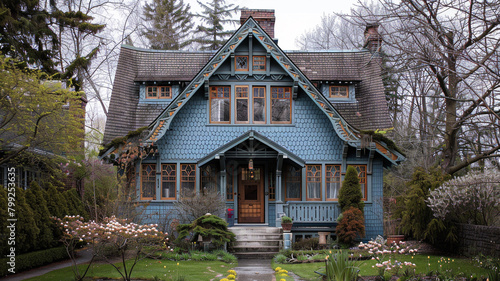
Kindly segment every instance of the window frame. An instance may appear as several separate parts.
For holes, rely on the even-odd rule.
[[[180,192],[179,197],[182,198],[191,198],[195,196],[196,194],[196,164],[192,163],[184,163],[180,164],[181,169],[180,170]],[[192,197],[183,196],[183,184],[185,183],[193,183],[194,185]],[[183,168],[187,166],[192,166],[192,169],[188,176],[185,176],[184,175],[185,168]],[[185,180],[186,177],[188,178],[192,178],[194,180]]]
[[[325,172],[325,180],[326,178],[325,187],[325,200],[328,201],[338,201],[338,197],[339,195],[340,189],[342,186],[342,180],[341,165],[339,164],[329,164],[325,165],[325,167],[326,171]],[[339,185],[337,196],[336,198],[329,198],[328,195],[328,184],[330,183],[338,183]],[[338,179],[338,181],[333,181],[334,177]],[[333,170],[335,170],[334,171],[333,175],[331,175]],[[331,167],[333,169],[328,169]]]
[[[330,85],[329,88],[329,98],[343,98],[348,99],[350,96],[349,90],[349,86],[334,85]],[[343,96],[335,93],[340,93],[340,91],[335,91],[334,93],[333,88],[336,88],[334,87],[341,89],[339,88],[346,89],[347,96]]]
[[[267,60],[266,56],[253,56],[252,59],[252,70],[255,71],[266,71],[267,63],[266,59]],[[263,67],[263,69],[257,69],[255,68],[256,66]],[[255,59],[257,59],[264,59],[261,61]]]
[[[241,55],[236,55],[235,58],[234,63],[235,71],[248,71],[249,69],[249,56]],[[246,58],[246,68],[238,68],[238,58]]]
[[[266,92],[266,87],[264,86],[255,86],[253,87],[252,88],[252,123],[255,124],[266,124],[267,122],[266,117],[267,113]],[[262,89],[263,91],[263,97],[257,97],[257,99],[263,99],[264,102],[263,105],[264,110],[263,113],[264,120],[262,121],[256,121],[255,118],[256,114],[255,113],[255,104],[254,100],[256,99],[254,91],[258,89]]]
[[[210,164],[209,164],[200,168],[200,185],[201,183],[200,190],[201,188],[203,192],[206,192],[205,187],[205,183],[210,183],[215,184],[215,191],[218,192],[220,191],[219,173],[220,173],[219,169],[216,165]]]
[[[250,122],[250,90],[248,85],[235,85],[235,96],[234,100],[235,112],[235,121],[234,119],[235,124],[249,124]],[[247,121],[238,121],[238,100],[246,100],[247,102]],[[246,87],[246,97],[238,97],[238,89],[245,89]]]
[[[306,200],[309,201],[322,201],[322,186],[323,188],[322,181],[322,165],[320,164],[313,164],[309,165],[306,165]],[[319,183],[319,193],[320,197],[318,198],[310,198],[309,195],[309,183]],[[309,175],[310,169],[308,169],[313,167],[316,167],[316,172],[314,176],[311,176],[311,178],[313,177],[317,179],[313,181],[308,180],[310,177]]]
[[[270,106],[271,124],[291,124],[292,122],[292,87],[278,86],[273,86],[271,87],[270,102],[271,102]],[[285,100],[288,99],[289,101],[289,121],[274,121],[273,118],[273,109],[274,109],[273,105],[273,101],[276,100]],[[284,89],[284,94],[289,93],[289,98],[278,98],[280,97],[274,98],[273,95],[273,89],[280,89],[280,88]]]
[[[368,184],[367,177],[368,179],[367,169],[367,165],[365,164],[351,164],[347,166],[351,166],[353,167],[357,170],[358,174],[358,177],[360,181],[360,186],[362,193],[363,197],[362,200],[364,201],[368,201]],[[364,174],[364,177],[360,176],[360,174]],[[364,168],[364,170],[360,169],[363,168]],[[363,187],[364,185],[364,189]]]
[[[156,164],[152,163],[145,163],[141,164],[141,173],[140,194],[140,199],[143,200],[155,200],[156,196]],[[146,182],[146,178],[149,179],[148,183],[153,183],[153,196],[151,197],[144,197],[143,194],[144,183]],[[144,173],[147,166],[153,167],[152,168],[151,172],[146,175]]]
[[[209,95],[209,122],[212,124],[231,124],[231,86],[210,86]],[[228,113],[229,111],[229,116],[228,121],[212,121],[212,100],[214,99],[227,99],[228,101],[229,106]],[[218,97],[217,95],[219,87],[220,88],[228,88],[229,90],[229,96],[227,97]],[[216,97],[212,97],[212,94],[215,89]]]
[[[172,99],[172,87],[170,86],[146,86],[145,95],[145,99],[148,100],[157,100],[168,99]],[[148,93],[149,89],[153,90],[154,88],[156,96],[152,97],[149,97]],[[169,89],[168,92],[169,93],[167,96],[163,97],[161,97],[161,94],[163,89]]]
[[[302,199],[302,170],[301,168],[297,169],[296,170],[294,166],[289,165],[286,169],[285,172],[285,192],[284,190],[285,196],[285,201],[301,201]],[[288,191],[289,177],[290,169],[294,169],[298,174],[299,180],[299,197],[295,198],[291,197],[287,197],[288,194],[287,189]]]
[[[177,175],[176,173],[177,171],[177,166],[176,164],[166,163],[162,163],[161,166],[161,182],[160,199],[163,200],[176,200]],[[174,185],[174,189],[173,196],[165,197],[163,195],[163,184],[168,182],[173,183]],[[164,174],[164,172],[166,173],[166,168],[169,166],[173,167],[173,168],[170,173],[170,174]],[[164,176],[171,178],[173,177],[173,181],[172,179],[168,180],[165,180]]]

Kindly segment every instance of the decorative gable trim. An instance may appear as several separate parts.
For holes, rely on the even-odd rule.
[[[247,36],[252,36],[256,38],[273,58],[277,61],[294,81],[294,88],[297,89],[300,87],[328,117],[339,137],[351,146],[356,147],[360,142],[361,134],[347,123],[335,109],[331,103],[320,93],[300,70],[293,63],[276,44],[261,28],[251,16],[233,35],[226,43],[199,72],[189,84],[155,120],[149,125],[150,133],[146,139],[145,143],[150,144],[159,140],[166,132],[170,126],[171,122],[180,109],[194,94],[203,85],[208,86],[208,80],[222,64],[225,60],[233,56],[236,48],[245,40]],[[404,156],[399,156],[387,155],[377,148],[374,148],[381,154],[392,163],[395,164],[400,161],[404,160]],[[282,77],[271,77],[274,79],[282,79]]]

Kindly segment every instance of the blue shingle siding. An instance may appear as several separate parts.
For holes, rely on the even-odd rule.
[[[306,161],[319,161],[340,162],[342,157],[342,142],[333,129],[331,123],[325,115],[304,93],[300,93],[294,103],[292,125],[285,126],[273,125],[262,126],[222,125],[210,125],[208,119],[208,101],[198,92],[180,111],[172,122],[170,129],[158,143],[162,161],[179,160],[189,160],[196,161],[221,146],[236,138],[251,129],[256,131],[282,146]]]
[[[276,207],[274,203],[270,203],[268,207],[268,223],[270,227],[275,227],[276,225]]]
[[[372,203],[366,204],[364,213],[365,217],[365,221],[366,237],[367,240],[374,238],[378,235],[383,235],[383,211],[382,207],[383,195],[383,161],[379,158],[373,160],[372,185]]]
[[[145,224],[159,224],[161,228],[167,227],[167,229],[161,229],[164,230],[169,230],[168,227],[170,226],[165,226],[165,224],[169,224],[173,218],[177,217],[176,210],[172,202],[158,202],[152,201],[150,202],[145,202],[143,206],[138,207],[137,210],[139,213],[140,223]]]

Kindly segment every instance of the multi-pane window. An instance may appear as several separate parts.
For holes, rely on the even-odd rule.
[[[367,200],[367,195],[366,197],[367,191],[367,170],[366,172],[367,166],[365,165],[350,165],[348,166],[353,166],[357,171],[358,172],[358,176],[360,183],[361,190],[363,197],[364,200]]]
[[[156,164],[143,164],[141,167],[142,171],[141,172],[141,187],[140,196],[142,200],[153,200],[155,196],[156,182]]]
[[[235,56],[235,70],[238,71],[248,71],[248,56]]]
[[[213,165],[207,165],[202,168],[201,169],[201,187],[203,192],[218,192],[219,190],[219,179],[218,181],[219,172],[217,168]]]
[[[291,104],[292,96],[290,87],[271,87],[271,114],[272,118],[271,123],[291,123]]]
[[[146,87],[146,99],[170,99],[172,98],[172,94],[171,87],[169,86],[150,86]]]
[[[301,176],[302,176],[300,168],[296,168],[292,166],[287,166],[286,170],[285,171],[285,195],[286,193],[285,199],[286,201],[301,200],[301,183],[302,181]]]
[[[176,164],[162,164],[162,169],[161,173],[162,177],[162,184],[161,199],[175,200],[176,198]]]
[[[341,186],[341,166],[339,165],[326,165],[326,200],[337,200]]]
[[[329,94],[330,98],[348,98],[349,96],[349,87],[347,86],[330,86],[330,92]]]
[[[228,174],[226,177],[226,197],[227,201],[234,201],[234,186],[232,174]]]
[[[182,198],[193,197],[195,194],[196,171],[196,165],[194,164],[181,164],[181,196]]]
[[[266,101],[265,92],[265,87],[253,87],[253,122],[256,123],[265,123],[266,121],[265,117],[266,115],[266,109],[265,111],[266,106],[265,99]]]
[[[253,56],[253,70],[256,71],[265,71],[266,69],[266,57],[264,56]]]
[[[322,183],[321,174],[321,165],[307,165],[306,168],[306,180],[307,196],[307,200],[318,201],[320,201],[322,197],[321,194],[321,181]]]
[[[210,123],[230,123],[230,86],[218,86],[216,87],[214,86],[210,88]]]
[[[248,123],[249,119],[249,95],[248,90],[249,92],[248,86],[235,86],[236,104],[236,122],[239,123]]]
[[[275,201],[276,197],[276,183],[275,174],[273,170],[271,169],[268,174],[268,178],[269,196],[269,200],[271,201]]]

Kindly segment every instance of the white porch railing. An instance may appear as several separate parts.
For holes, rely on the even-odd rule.
[[[294,222],[335,222],[340,213],[340,209],[338,203],[330,202],[295,202],[291,201],[284,205],[284,211],[286,215],[292,218]]]

